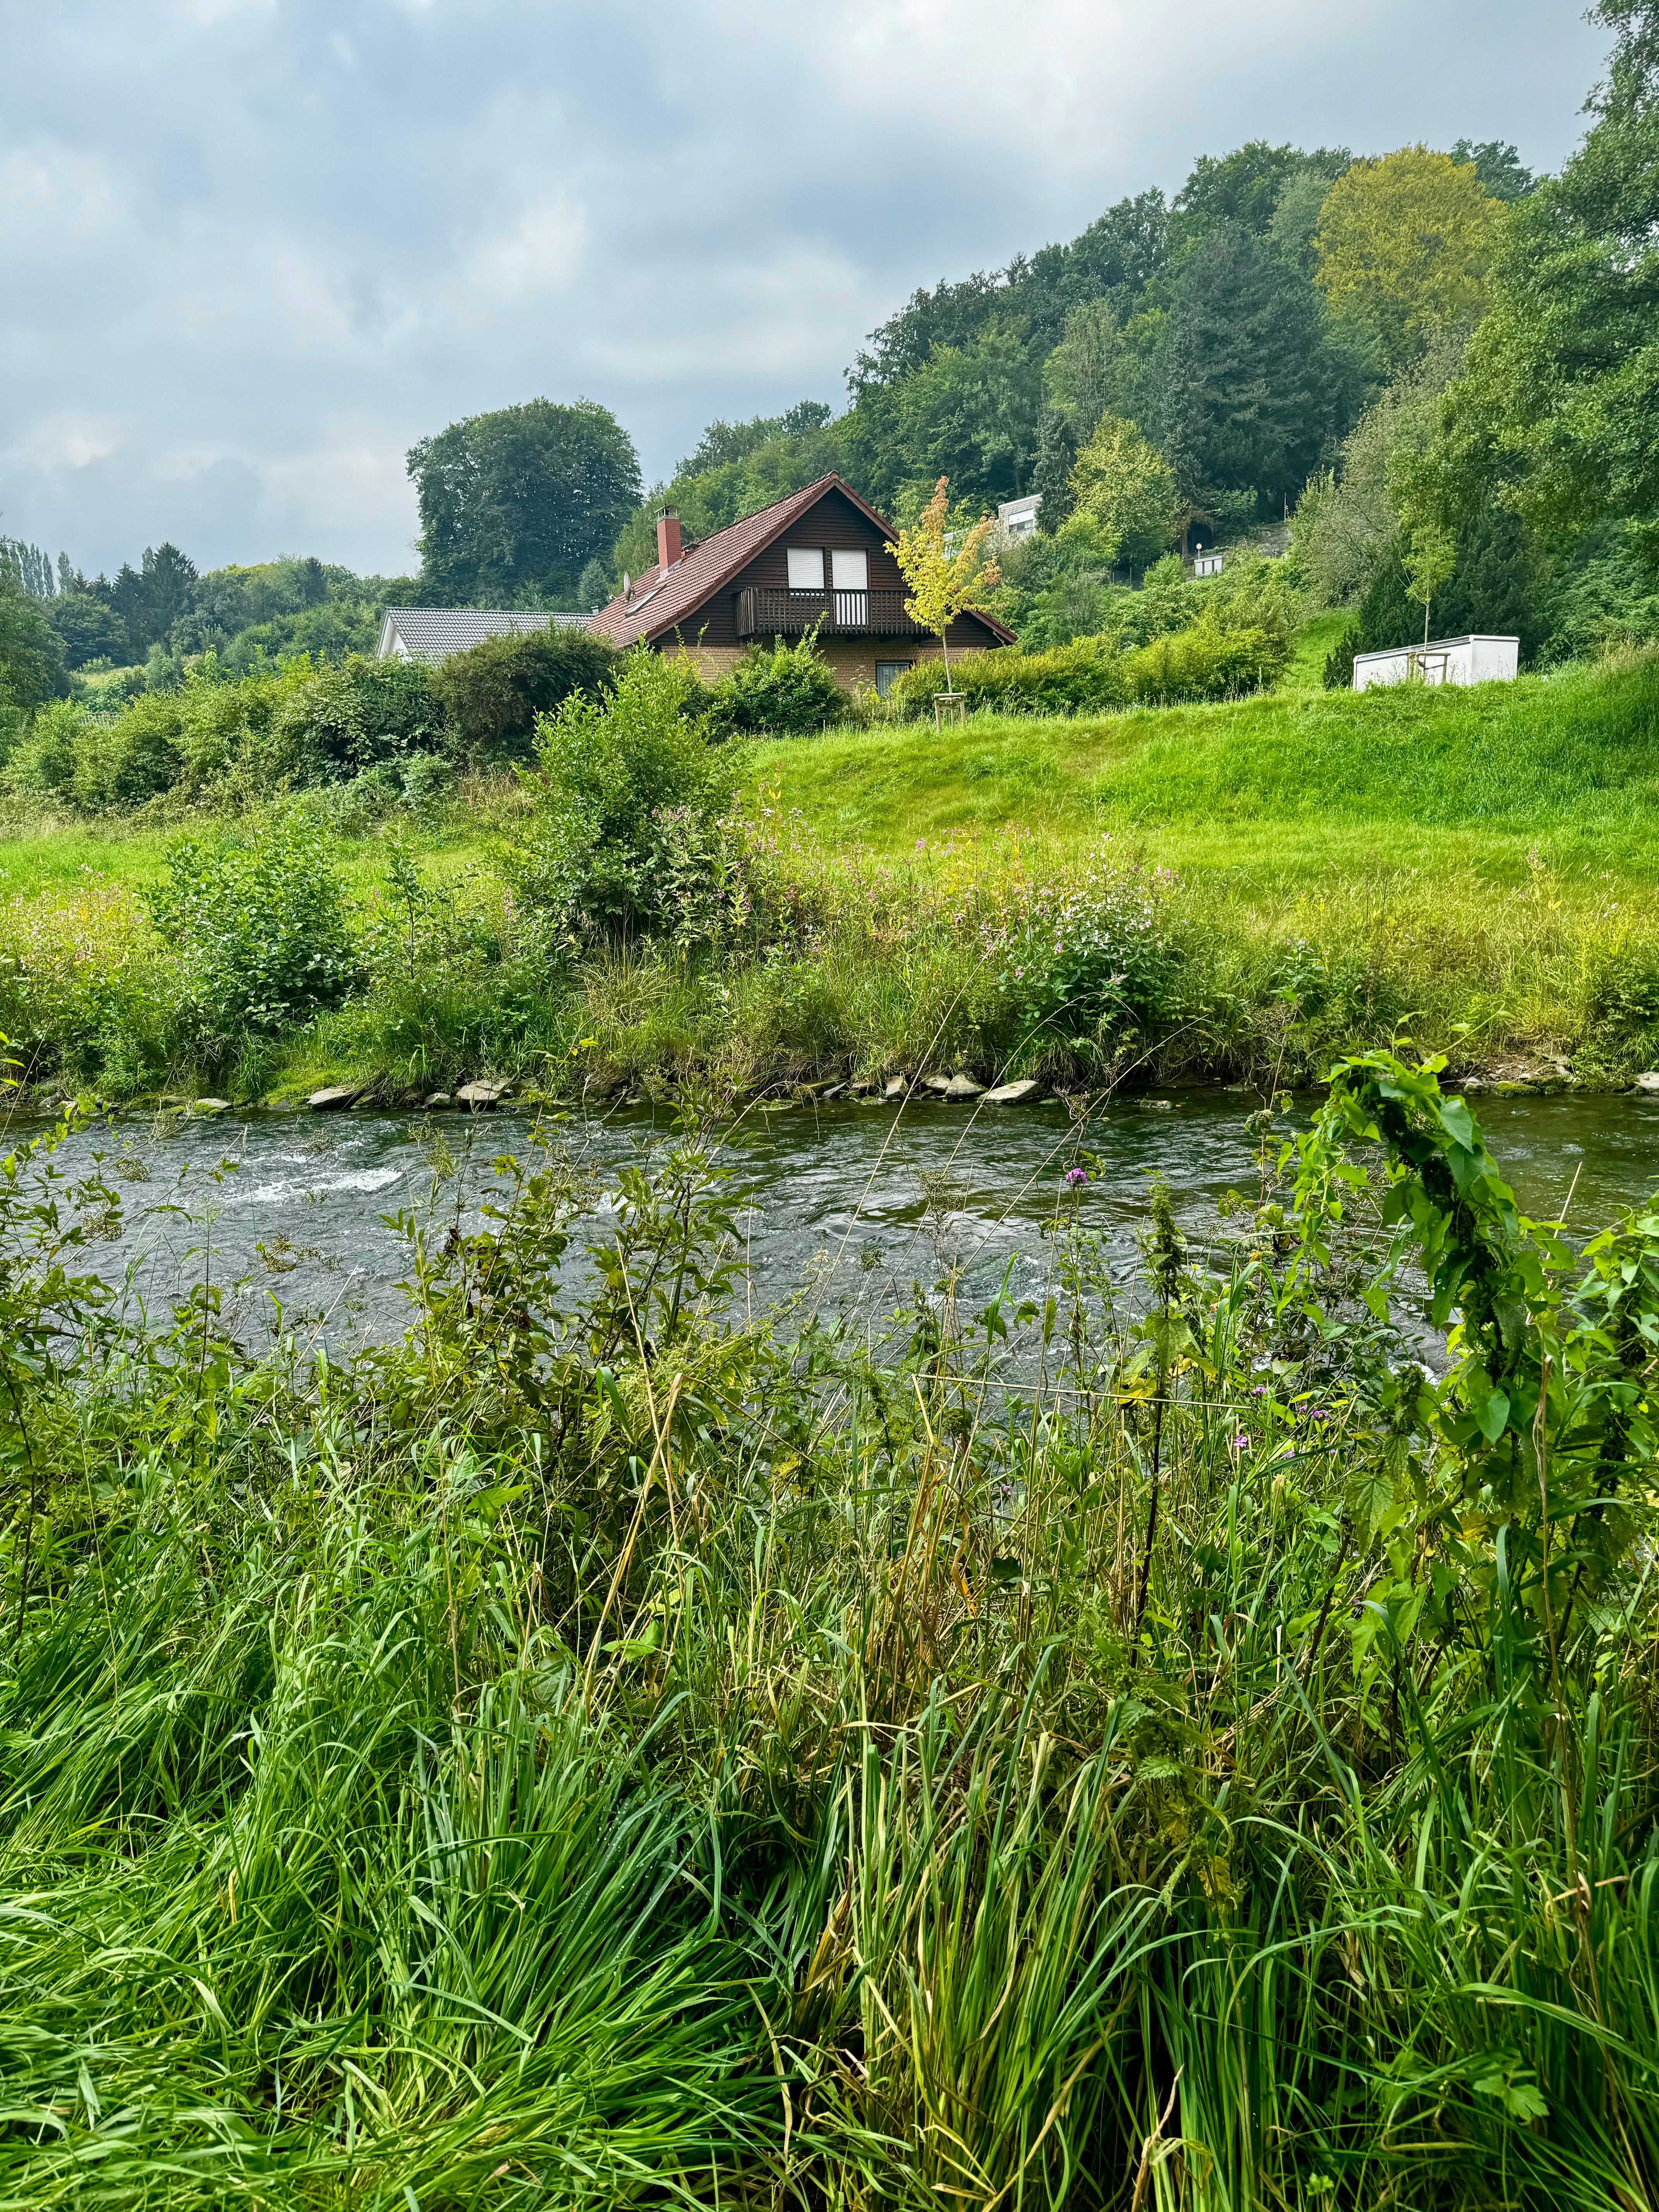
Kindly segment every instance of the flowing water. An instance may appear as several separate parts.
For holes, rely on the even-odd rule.
[[[887,1313],[918,1280],[933,1283],[949,1264],[963,1269],[968,1294],[990,1292],[1010,1267],[1016,1295],[1040,1294],[1053,1272],[1052,1224],[1067,1168],[1085,1164],[1091,1179],[1071,1205],[1125,1264],[1132,1259],[1152,1175],[1166,1177],[1188,1229],[1202,1240],[1223,1192],[1257,1188],[1247,1117],[1258,1101],[1237,1091],[1207,1091],[1122,1098],[1079,1128],[1059,1103],[978,1110],[930,1102],[751,1111],[723,1140],[750,1261],[744,1296],[758,1309],[793,1301],[796,1311]],[[57,1157],[71,1175],[97,1169],[124,1198],[121,1228],[94,1250],[94,1265],[155,1314],[206,1277],[222,1287],[225,1314],[250,1349],[281,1329],[323,1339],[336,1349],[396,1334],[406,1322],[407,1245],[386,1217],[399,1212],[477,1226],[501,1153],[528,1152],[531,1124],[513,1114],[419,1119],[356,1109],[345,1114],[111,1119],[76,1132]],[[1474,1103],[1524,1212],[1588,1235],[1659,1188],[1659,1098],[1642,1096],[1480,1098]],[[673,1140],[671,1116],[637,1110],[602,1119],[573,1115],[550,1126],[552,1139],[599,1178]],[[604,1200],[574,1243],[605,1235]]]

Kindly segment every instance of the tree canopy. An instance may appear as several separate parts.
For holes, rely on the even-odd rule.
[[[1419,357],[1436,331],[1474,318],[1484,307],[1498,204],[1482,185],[1475,166],[1417,144],[1376,160],[1358,160],[1335,182],[1324,201],[1316,239],[1317,280],[1334,312],[1365,332],[1389,370],[1399,370]]]
[[[607,409],[591,400],[561,404],[542,398],[466,419],[418,442],[408,454],[408,470],[417,488],[425,592],[444,605],[574,605],[579,579],[587,562],[609,551],[641,492],[639,463],[632,441]]]

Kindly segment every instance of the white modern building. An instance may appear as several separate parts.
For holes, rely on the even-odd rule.
[[[385,612],[375,656],[438,663],[487,639],[560,627],[586,627],[590,617],[576,613],[554,613],[508,610],[388,608]]]
[[[1031,494],[999,505],[998,512],[998,533],[1007,540],[1018,541],[1029,537],[1036,530],[1042,501],[1042,494]]]
[[[1357,690],[1413,680],[1433,685],[1470,685],[1486,682],[1514,680],[1518,672],[1519,640],[1513,636],[1473,635],[1355,655],[1352,687]]]

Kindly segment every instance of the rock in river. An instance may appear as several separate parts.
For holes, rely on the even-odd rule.
[[[328,1086],[309,1094],[307,1103],[310,1109],[316,1111],[335,1111],[348,1109],[362,1095],[362,1086]]]
[[[487,1110],[497,1106],[511,1087],[507,1083],[477,1080],[460,1086],[455,1094],[457,1103],[477,1110]]]
[[[1024,1103],[1035,1097],[1042,1091],[1042,1085],[1038,1079],[1021,1079],[986,1090],[983,1101],[989,1104],[1012,1104]]]

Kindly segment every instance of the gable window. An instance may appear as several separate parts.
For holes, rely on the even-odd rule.
[[[823,549],[818,548],[789,548],[787,551],[788,587],[793,591],[802,590],[823,591],[824,583]]]

